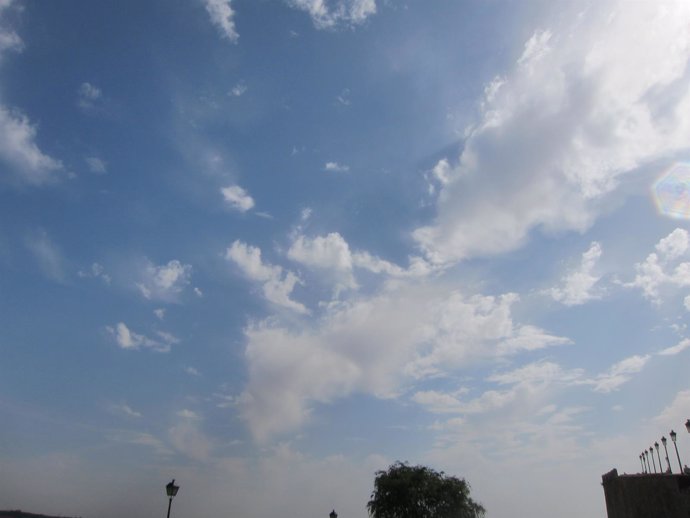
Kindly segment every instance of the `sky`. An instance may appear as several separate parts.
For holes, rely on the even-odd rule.
[[[605,517],[601,475],[609,471],[640,472],[639,454],[675,428],[681,461],[690,463],[690,437],[682,425],[690,415],[690,233],[690,2],[680,1],[242,0],[74,0],[63,2],[0,0],[0,508],[69,516],[142,518],[166,511],[165,484],[174,477],[180,486],[172,516],[324,517],[334,508],[342,518],[364,518],[375,474],[399,459],[465,478],[491,517]]]

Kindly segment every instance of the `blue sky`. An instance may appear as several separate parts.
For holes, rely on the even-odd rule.
[[[690,309],[690,171],[690,6],[684,2],[490,2],[374,0],[248,0],[49,2],[0,0],[0,463],[0,507],[75,516],[148,516],[165,510],[164,484],[174,476],[182,486],[172,513],[199,516],[324,516],[334,507],[342,517],[364,517],[375,472],[396,460],[423,463],[467,479],[490,516],[605,516],[600,476],[608,470],[637,471],[639,453],[674,428],[682,458],[690,455],[690,437],[682,429],[690,406],[688,313]]]

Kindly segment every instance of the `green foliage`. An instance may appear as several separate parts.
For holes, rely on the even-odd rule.
[[[482,518],[485,514],[484,507],[471,499],[469,484],[463,479],[447,475],[424,466],[412,466],[398,461],[390,466],[387,471],[377,471],[374,485],[374,490],[367,505],[369,515],[373,518]]]

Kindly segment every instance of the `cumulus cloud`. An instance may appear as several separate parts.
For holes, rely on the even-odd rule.
[[[232,185],[221,189],[221,192],[226,202],[229,203],[232,208],[241,212],[246,212],[254,207],[255,203],[252,197],[241,187],[237,185]]]
[[[205,0],[205,5],[212,22],[219,30],[223,38],[228,39],[231,43],[235,43],[239,40],[239,35],[236,29],[234,19],[235,13],[232,7],[232,0]]]
[[[636,275],[634,280],[623,285],[628,287],[641,289],[645,297],[656,303],[660,303],[662,288],[674,289],[690,285],[690,262],[680,262],[679,259],[686,255],[689,249],[688,231],[678,228],[658,242],[655,248],[656,252],[650,253],[644,261],[635,265]]]
[[[412,234],[429,258],[440,263],[506,252],[522,245],[534,229],[547,232],[588,229],[623,175],[655,160],[687,147],[690,119],[681,115],[690,110],[690,90],[676,87],[687,82],[687,63],[690,56],[690,35],[686,29],[690,18],[690,6],[686,2],[656,3],[618,1],[593,5],[580,16],[565,17],[566,25],[535,32],[512,70],[488,84],[481,106],[482,114],[476,125],[469,127],[457,168],[443,173],[435,220]],[[676,95],[669,95],[675,84]]]
[[[226,259],[234,262],[248,279],[262,283],[264,297],[269,301],[275,304],[303,314],[309,313],[307,308],[302,304],[291,299],[290,296],[295,286],[302,281],[291,271],[284,271],[282,267],[263,262],[260,249],[236,240],[226,251]]]
[[[601,277],[592,274],[602,253],[601,245],[596,242],[592,242],[589,249],[583,253],[579,268],[568,273],[563,277],[560,287],[551,288],[550,293],[554,300],[558,301],[567,306],[581,305],[590,300],[599,298],[600,294],[594,291],[595,286]]]
[[[339,25],[357,25],[362,23],[370,16],[376,13],[376,0],[287,0],[289,4],[295,8],[305,11],[311,16],[313,22],[317,28],[322,29],[332,28]]]
[[[500,297],[464,296],[456,292],[449,294],[432,286],[397,283],[381,293],[333,306],[312,328],[296,330],[272,319],[250,325],[245,331],[247,341],[246,356],[250,380],[238,400],[241,414],[258,440],[298,428],[308,420],[314,404],[323,403],[358,392],[382,398],[396,397],[408,383],[448,373],[482,359],[494,358],[517,353],[517,347],[504,347],[505,342],[520,335],[524,326],[513,323],[510,308],[518,297],[508,294]],[[562,343],[565,339],[542,332],[531,332],[539,348]],[[528,348],[532,346],[526,339],[519,347]]]
[[[123,322],[119,322],[113,327],[107,325],[106,330],[111,336],[119,347],[123,349],[136,350],[146,348],[159,352],[169,352],[172,345],[179,343],[179,339],[169,333],[160,331],[156,332],[157,338],[151,338],[133,331]]]
[[[189,284],[191,277],[192,265],[184,264],[177,260],[171,260],[167,264],[156,266],[148,261],[141,274],[141,281],[136,284],[137,288],[144,297],[148,299],[172,302],[177,301],[184,288]]]
[[[287,253],[288,258],[306,266],[323,271],[331,272],[337,283],[337,288],[344,288],[353,289],[358,287],[354,273],[355,269],[365,270],[375,274],[382,274],[393,277],[411,277],[428,275],[432,270],[431,266],[421,258],[414,257],[410,258],[410,263],[407,269],[375,256],[365,251],[351,251],[350,247],[346,240],[337,232],[332,232],[324,236],[318,236],[311,238],[301,234],[296,236]]]

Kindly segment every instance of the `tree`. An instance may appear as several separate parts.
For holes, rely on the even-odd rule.
[[[390,466],[387,471],[377,471],[374,483],[374,490],[367,505],[369,515],[373,518],[482,518],[485,514],[484,507],[470,498],[470,486],[465,480],[438,472],[426,466],[412,466],[398,461]]]

